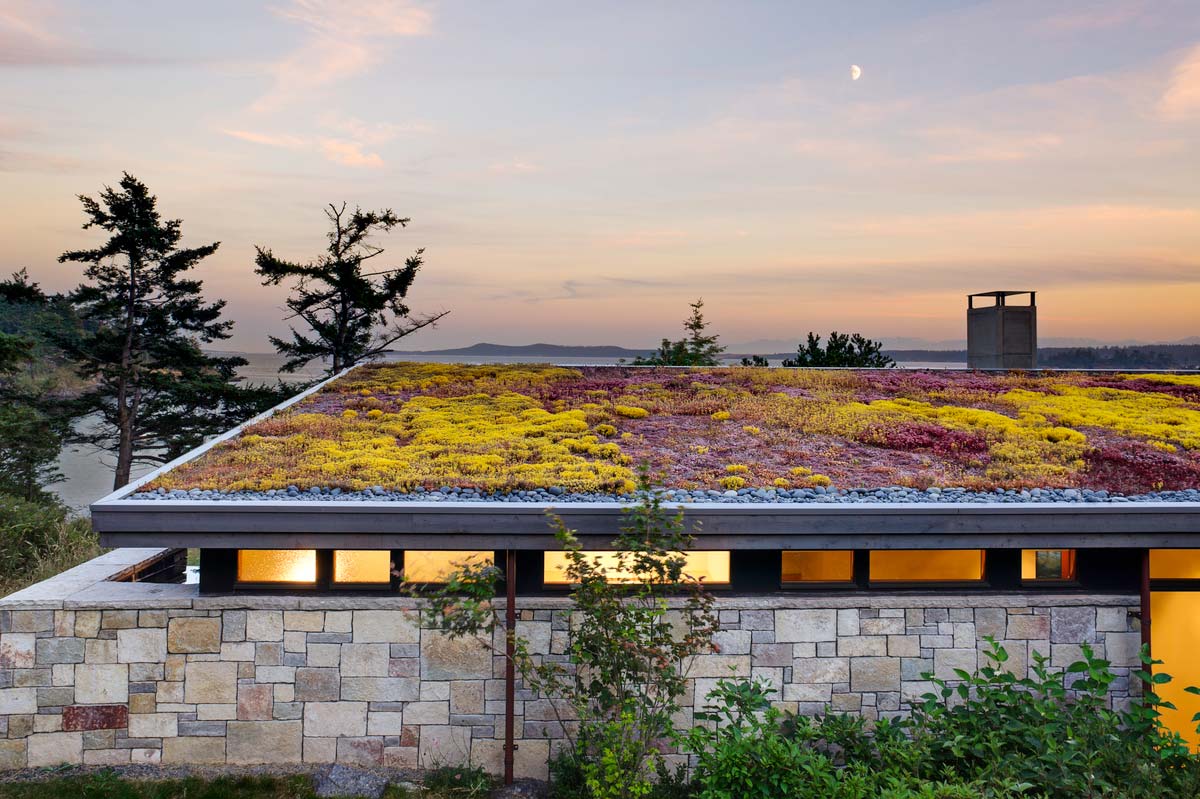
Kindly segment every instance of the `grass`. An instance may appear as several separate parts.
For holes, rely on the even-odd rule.
[[[149,799],[315,799],[311,778],[303,775],[281,777],[267,776],[221,777],[210,780],[195,778],[159,781],[122,779],[112,772],[100,772],[95,774],[55,778],[38,782],[0,783],[0,799]],[[383,799],[405,799],[411,795],[399,786],[388,786]]]
[[[0,596],[4,596],[52,576],[101,554],[102,549],[88,519],[71,516],[62,507],[28,502],[0,495]]]

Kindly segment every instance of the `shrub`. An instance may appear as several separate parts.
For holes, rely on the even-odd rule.
[[[30,502],[0,493],[0,595],[6,594],[77,564],[100,553],[98,542],[87,519],[71,517],[62,505],[42,502]]]
[[[480,767],[442,765],[425,773],[422,782],[427,796],[438,797],[442,799],[486,799],[494,786],[493,778]]]

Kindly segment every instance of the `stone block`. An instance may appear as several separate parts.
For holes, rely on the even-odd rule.
[[[325,616],[324,631],[327,633],[351,633],[353,626],[353,611],[326,611]]]
[[[237,700],[236,719],[243,721],[272,720],[273,715],[274,690],[272,684],[257,684],[247,683],[238,685],[237,694]]]
[[[102,613],[101,629],[108,630],[125,629],[137,627],[137,618],[138,612],[135,610],[104,610]]]
[[[286,610],[284,614],[284,631],[322,632],[324,628],[324,611]]]
[[[156,694],[142,693],[130,694],[129,701],[129,712],[132,713],[144,714],[157,712],[157,703]]]
[[[840,637],[837,642],[837,655],[842,656],[854,657],[871,656],[884,656],[888,654],[888,638],[884,636],[850,636],[848,637]]]
[[[757,667],[784,667],[792,665],[794,645],[785,643],[756,643],[751,646],[752,666]]]
[[[246,611],[242,610],[234,610],[232,611],[225,611],[222,615],[222,640],[230,642],[240,642],[246,640]]]
[[[1052,644],[1071,644],[1090,643],[1095,640],[1097,618],[1096,609],[1092,607],[1051,607],[1050,618],[1051,633],[1050,638]]]
[[[161,750],[156,748],[132,748],[128,750],[131,764],[149,765],[156,765],[161,763]]]
[[[839,636],[856,636],[860,634],[860,618],[858,609],[841,609],[837,611],[837,632]]]
[[[1007,625],[1007,638],[1028,640],[1039,639],[1048,639],[1050,635],[1050,620],[1048,616],[1028,614],[1009,614]]]
[[[177,716],[172,713],[155,713],[151,714],[130,714],[128,718],[129,722],[129,736],[135,738],[168,738],[177,736]]]
[[[13,770],[23,768],[27,765],[26,754],[26,739],[12,740],[0,740],[0,771]]]
[[[184,682],[161,682],[157,684],[155,697],[157,703],[180,704],[184,702]]]
[[[341,648],[348,645],[330,644],[308,644],[307,651],[307,665],[314,667],[339,667],[341,660]],[[360,645],[364,647],[373,645]]]
[[[340,675],[338,669],[328,668],[300,668],[296,670],[294,701],[313,702],[311,701],[337,701],[340,697]]]
[[[101,612],[93,610],[81,610],[76,612],[75,628],[74,635],[81,638],[93,638],[97,636],[100,630],[101,616]]]
[[[751,651],[751,632],[744,630],[724,630],[716,633],[713,637],[713,642],[716,652],[722,655],[748,655]]]
[[[288,703],[295,701],[295,685],[284,683],[273,683],[274,701]]]
[[[235,765],[267,763],[272,764],[302,762],[303,723],[299,721],[230,721],[227,725],[226,746],[226,762]]]
[[[28,738],[27,749],[28,766],[32,768],[69,764],[81,764],[83,759],[82,732],[57,732],[53,733],[34,734]]]
[[[367,702],[343,701],[341,702],[311,702],[304,705],[303,725],[310,736],[333,737],[346,736],[357,737],[366,735],[367,709]]]
[[[307,633],[300,631],[289,631],[285,630],[283,643],[285,653],[302,653],[306,652],[307,641],[306,640]]]
[[[449,701],[419,701],[408,704],[404,711],[405,723],[413,725],[443,725],[449,723]]]
[[[246,629],[246,639],[252,641],[274,642],[283,640],[283,616],[282,611],[268,610],[252,610],[247,612]]]
[[[338,763],[362,766],[382,766],[384,759],[384,747],[382,738],[374,737],[356,737],[348,738],[337,738],[336,760]]]
[[[0,669],[26,669],[33,668],[35,664],[36,648],[36,633],[5,633],[0,635]]]
[[[353,643],[419,643],[421,636],[416,617],[412,612],[396,610],[354,610],[353,615]]]
[[[237,700],[237,690],[238,668],[236,663],[216,661],[192,661],[187,663],[185,674],[185,702],[191,704],[209,703],[220,704],[235,704]]]
[[[1005,637],[1007,626],[1007,613],[1004,608],[975,608],[974,615],[976,633],[981,638],[989,637],[999,640]]]
[[[887,646],[887,655],[894,657],[918,657],[920,653],[920,638],[916,635],[891,635],[887,637],[888,641]]]
[[[688,671],[688,675],[695,678],[706,677],[746,677],[750,676],[751,660],[750,655],[735,655],[731,656],[719,655],[699,655],[694,658]]]
[[[814,702],[825,703],[830,702],[832,698],[832,684],[785,683],[781,694],[784,701]]]
[[[160,663],[165,660],[167,653],[167,631],[162,628],[138,628],[117,630],[118,663]]]
[[[36,664],[42,665],[83,663],[84,659],[84,639],[73,638],[40,638],[36,640],[35,653]]]
[[[851,691],[859,692],[899,691],[901,682],[900,671],[900,662],[899,658],[879,657],[855,657],[850,660],[851,678]]]
[[[201,704],[195,705],[196,709],[196,718],[202,721],[224,721],[237,719],[238,708],[236,704],[226,703],[211,703],[209,704]]]
[[[36,688],[9,688],[0,690],[0,716],[18,714],[35,714],[38,710]]]
[[[168,611],[164,610],[140,610],[138,618],[138,626],[143,628],[160,627],[166,627],[168,619]]]
[[[832,657],[830,658],[798,658],[793,661],[792,681],[796,683],[848,683],[850,679],[849,658]]]
[[[384,677],[389,675],[389,645],[386,643],[352,644],[341,644],[341,675],[348,677]]]
[[[871,619],[860,619],[860,635],[877,635],[902,634],[906,633],[904,617],[883,617]]]
[[[75,703],[89,705],[122,704],[128,702],[128,689],[129,685],[127,664],[83,664],[75,666]]]
[[[85,749],[83,753],[83,764],[87,766],[112,766],[129,764],[129,749],[109,749],[89,750]]]
[[[118,662],[118,650],[116,638],[110,640],[100,639],[85,639],[85,653],[84,662],[90,664],[109,664]]]
[[[1109,632],[1104,637],[1104,649],[1106,657],[1111,663],[1113,667],[1140,667],[1141,632]]]
[[[341,680],[341,699],[346,700],[381,702],[414,701],[419,699],[421,681],[416,678],[366,678],[344,677]]]
[[[54,612],[50,610],[14,610],[11,614],[11,627],[5,632],[27,632],[32,633],[52,631],[54,626]]]
[[[433,768],[445,765],[465,765],[469,763],[471,744],[471,731],[469,727],[457,727],[433,725],[427,725],[420,728],[419,757],[419,765],[423,768]]]
[[[403,712],[372,712],[368,712],[367,734],[373,736],[400,736],[403,731]]]
[[[257,682],[264,683],[291,683],[295,681],[295,676],[296,668],[289,666],[259,666],[254,668],[253,677]]]
[[[1109,608],[1102,607],[1097,609],[1096,628],[1098,632],[1125,632],[1129,630],[1129,610],[1123,607]]]
[[[938,679],[951,680],[961,680],[960,676],[955,673],[955,669],[965,670],[969,674],[973,674],[977,668],[978,656],[976,649],[958,649],[950,648],[934,650],[934,674]]]
[[[426,680],[482,679],[492,677],[492,653],[483,642],[474,638],[454,638],[438,631],[425,631],[421,641],[421,677]]]
[[[484,683],[480,681],[455,681],[450,684],[450,712],[456,714],[478,714],[484,712]]]
[[[776,610],[775,639],[779,642],[812,642],[833,641],[837,640],[837,615],[834,609],[805,610],[791,609]]]
[[[73,706],[65,707],[63,711],[63,731],[87,731],[107,729],[125,729],[128,725],[128,710],[126,705],[111,705]]]
[[[167,738],[163,742],[161,761],[165,764],[189,764],[212,765],[225,763],[225,737],[199,736]]]
[[[58,714],[42,713],[33,717],[33,729],[34,733],[39,733],[58,732],[62,730],[62,716]]]
[[[180,654],[221,652],[222,634],[220,617],[178,617],[170,620],[167,630],[167,648],[170,653]]]
[[[306,736],[303,743],[303,758],[305,763],[331,763],[336,760],[337,738],[310,737]]]
[[[243,661],[250,662],[254,661],[256,655],[255,644],[252,642],[223,642],[220,646],[219,659],[226,661]]]

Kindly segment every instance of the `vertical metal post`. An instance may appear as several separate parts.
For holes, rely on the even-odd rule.
[[[1147,647],[1151,647],[1151,602],[1150,579],[1150,549],[1143,549],[1142,556],[1140,590],[1140,621],[1141,643]],[[1147,666],[1147,671],[1151,668]]]
[[[506,551],[505,581],[506,585],[505,634],[506,641],[505,684],[505,734],[504,757],[504,785],[511,785],[514,780],[515,743],[514,736],[515,704],[515,646],[514,641],[516,630],[516,552],[510,549]]]

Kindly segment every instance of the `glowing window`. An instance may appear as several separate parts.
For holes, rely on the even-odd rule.
[[[1075,550],[1022,550],[1022,569],[1021,576],[1022,580],[1073,580],[1075,576]]]
[[[316,550],[238,550],[238,581],[254,583],[313,583],[316,579]]]
[[[965,550],[882,550],[870,552],[870,577],[871,581],[894,582],[961,582],[982,581],[984,574],[984,550],[980,549]]]
[[[852,550],[802,550],[800,551],[783,551],[782,556],[782,582],[787,583],[822,582],[851,582],[853,578],[853,570],[854,554]]]
[[[701,579],[710,584],[728,584],[730,579],[730,557],[728,551],[691,551],[684,554],[685,560],[684,573],[686,577],[697,580]],[[544,552],[544,569],[543,582],[548,585],[564,585],[568,584],[565,572],[568,562],[566,554],[560,551]],[[615,582],[636,582],[636,576],[628,571],[618,571],[615,552],[585,551],[585,555],[597,559],[606,572],[609,580]]]
[[[391,576],[391,550],[371,550],[367,551],[351,550],[335,550],[333,561],[334,583],[389,583]]]
[[[1155,658],[1164,662],[1156,670],[1173,676],[1172,682],[1153,686],[1161,699],[1174,705],[1176,709],[1162,708],[1162,720],[1169,730],[1180,733],[1194,751],[1200,748],[1200,737],[1191,718],[1200,711],[1200,696],[1185,692],[1185,687],[1200,684],[1200,665],[1195,656],[1195,643],[1200,637],[1200,593],[1188,591],[1172,592],[1153,591],[1151,595],[1152,651]]]
[[[1150,576],[1154,579],[1200,579],[1200,550],[1194,549],[1151,549],[1150,554]]]
[[[438,583],[445,582],[449,575],[467,563],[482,565],[491,565],[494,561],[494,551],[472,551],[446,550],[428,551],[406,550],[404,554],[404,577],[408,582],[429,583]]]

